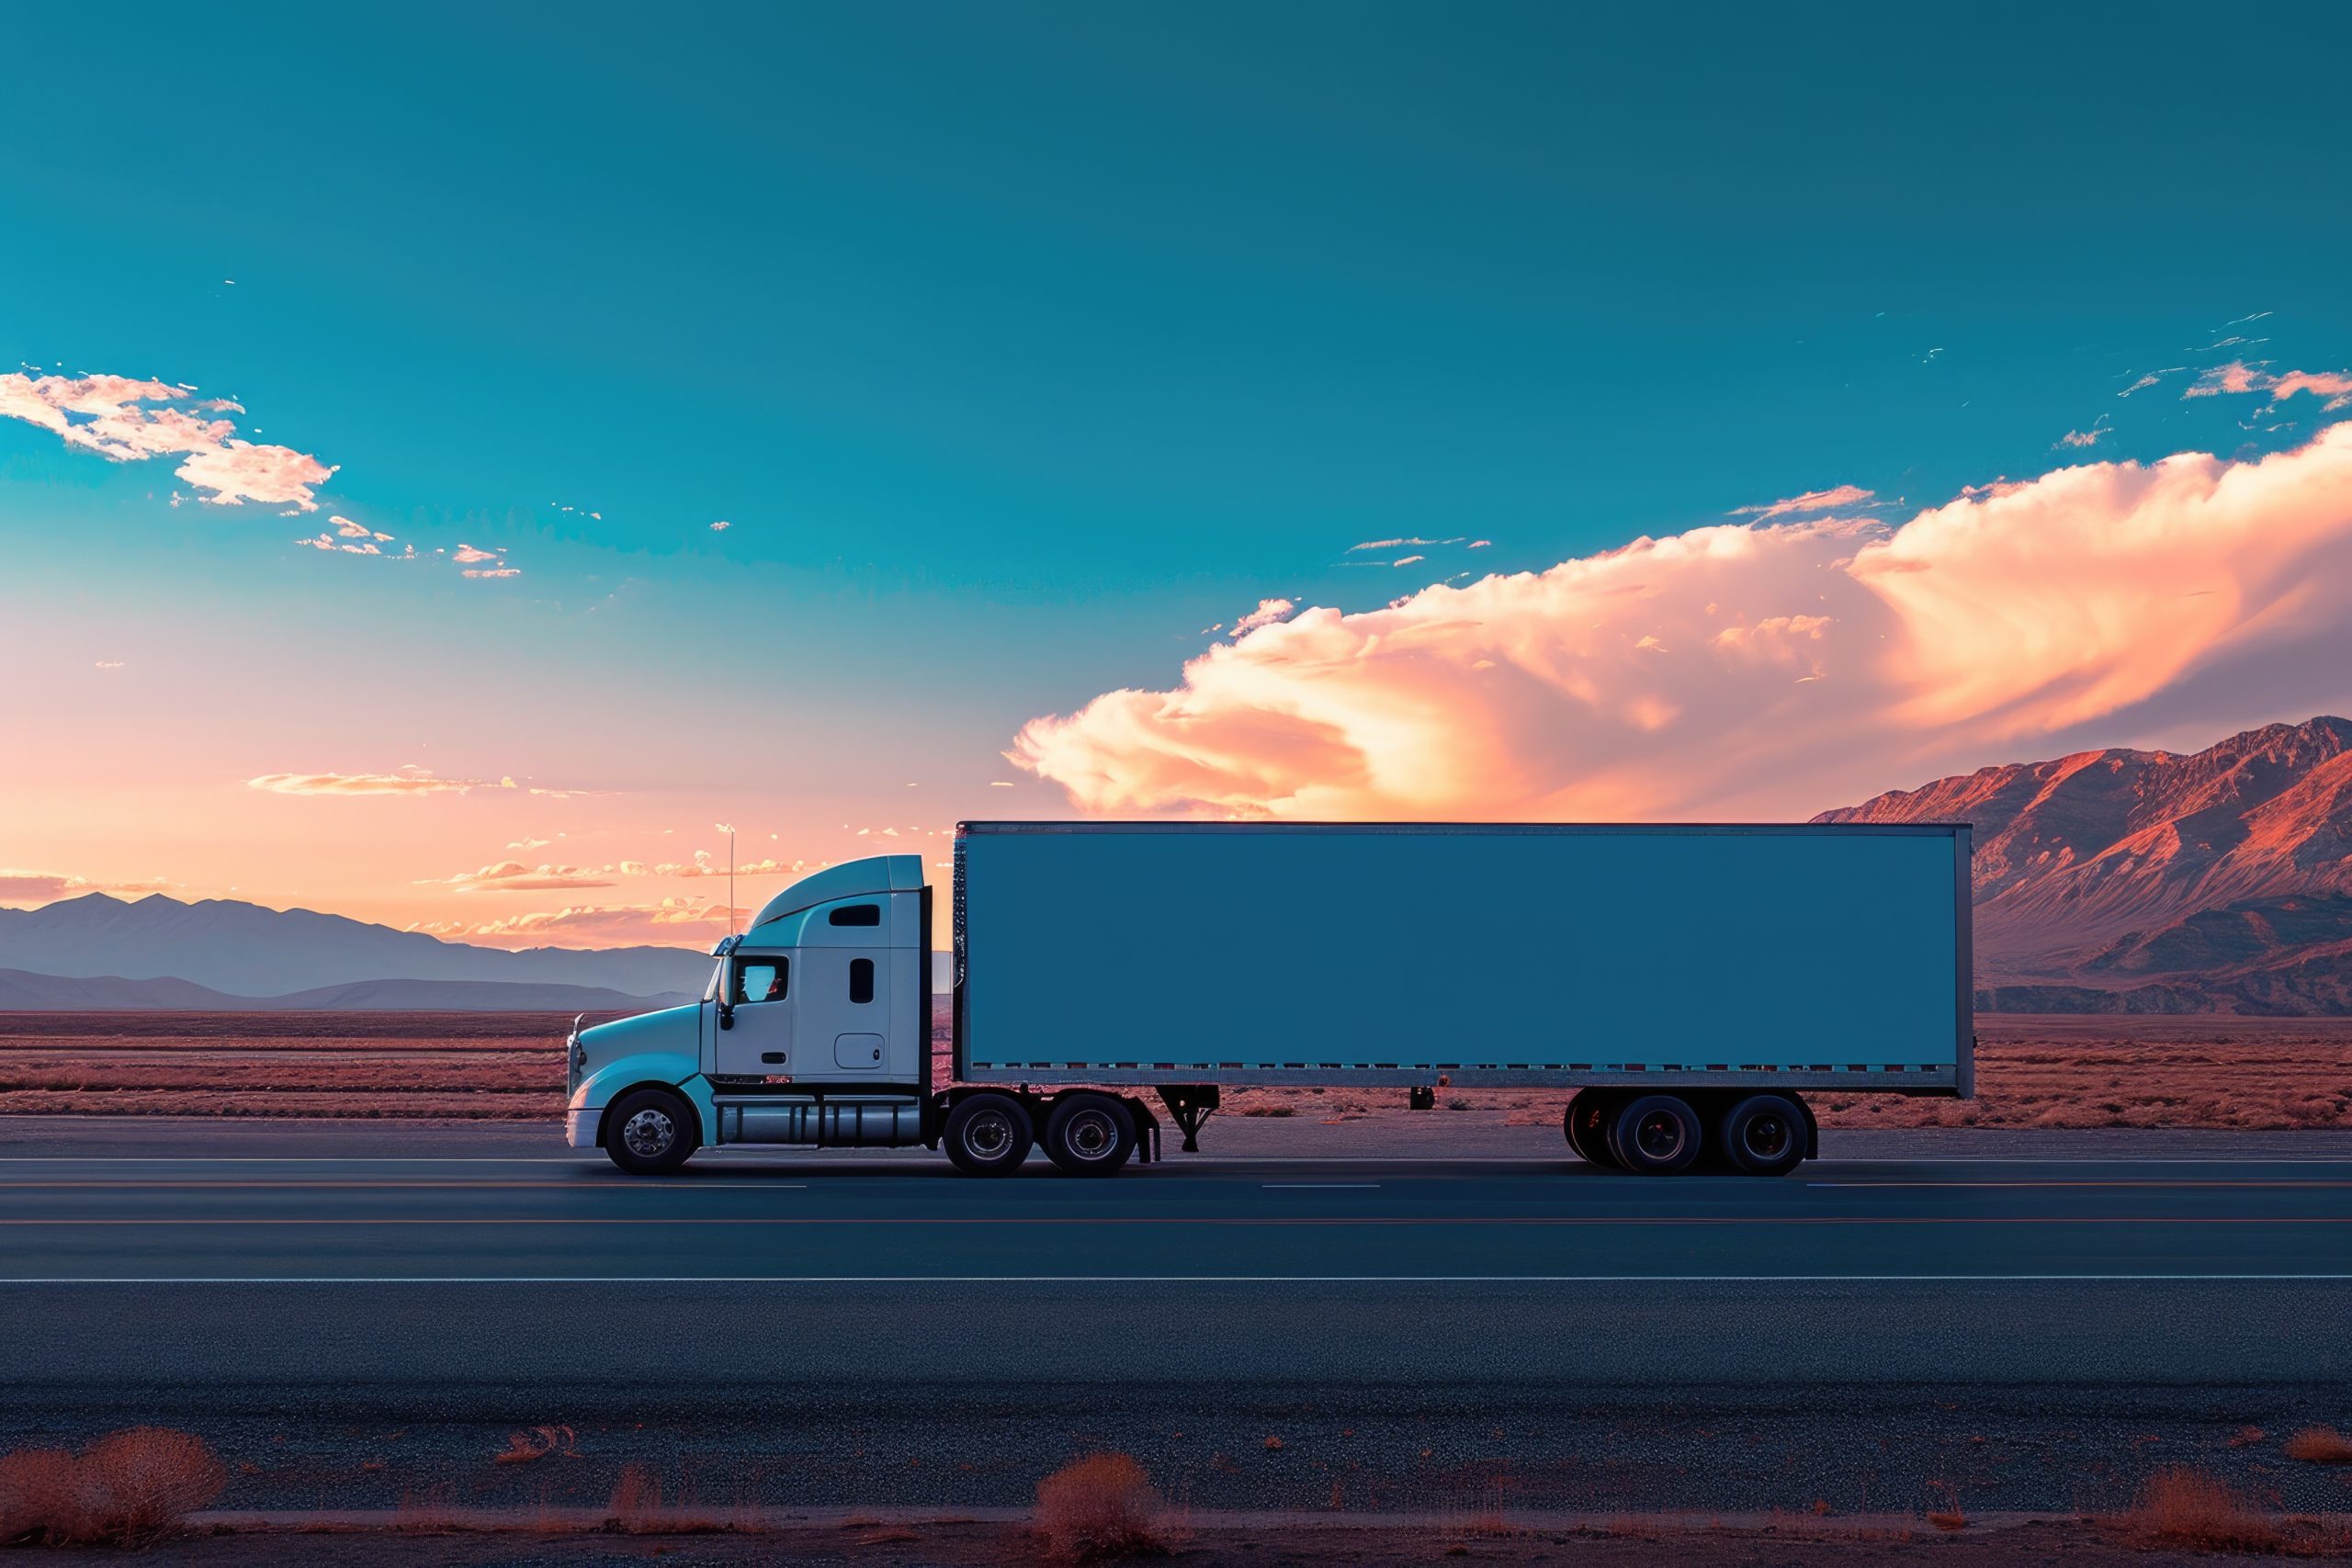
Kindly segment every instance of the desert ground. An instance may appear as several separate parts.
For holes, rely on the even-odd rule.
[[[561,1042],[572,1018],[538,1013],[0,1013],[0,1114],[66,1114],[552,1119],[562,1100]],[[1878,1094],[1815,1096],[1824,1125],[1848,1127],[2352,1129],[2352,1019],[2278,1019],[2229,1016],[1979,1015],[1978,1097],[1971,1102]],[[1352,1120],[1398,1111],[1402,1096],[1389,1090],[1254,1090],[1227,1096],[1228,1115]],[[1560,1112],[1555,1091],[1453,1090],[1440,1112],[1501,1126],[1553,1122]]]

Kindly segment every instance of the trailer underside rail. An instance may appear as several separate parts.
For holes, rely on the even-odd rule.
[[[1200,1129],[1220,1106],[1222,1090],[1218,1085],[1161,1085],[1157,1086],[1157,1093],[1183,1134],[1180,1147],[1185,1152],[1198,1152],[1197,1136]]]

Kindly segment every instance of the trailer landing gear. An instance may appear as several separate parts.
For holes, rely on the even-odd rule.
[[[1185,1152],[1198,1152],[1197,1136],[1200,1129],[1219,1107],[1221,1092],[1218,1085],[1160,1085],[1156,1090],[1182,1134],[1180,1147]]]

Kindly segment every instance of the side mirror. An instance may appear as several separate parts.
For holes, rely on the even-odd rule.
[[[718,1004],[718,1025],[721,1030],[731,1030],[733,1026],[733,1003],[722,999]]]

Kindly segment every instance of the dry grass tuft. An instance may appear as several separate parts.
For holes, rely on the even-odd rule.
[[[2285,1443],[2283,1451],[2290,1458],[2316,1464],[2352,1464],[2352,1438],[2331,1427],[2312,1426],[2298,1430]]]
[[[109,1434],[77,1455],[56,1450],[26,1450],[0,1457],[0,1544],[101,1544],[141,1548],[178,1532],[187,1515],[214,1501],[227,1482],[227,1471],[204,1441],[189,1434],[160,1427],[135,1427]]]
[[[576,1438],[573,1428],[568,1426],[542,1426],[510,1433],[507,1448],[493,1457],[493,1463],[504,1465],[532,1462],[552,1455],[576,1457]]]
[[[1969,1521],[1961,1506],[1956,1490],[1946,1483],[1930,1483],[1930,1489],[1939,1496],[1944,1506],[1939,1508],[1930,1508],[1925,1515],[1926,1521],[1939,1531],[1955,1532],[1966,1529]]]
[[[2275,1520],[2253,1509],[2227,1483],[2206,1472],[2177,1465],[2158,1470],[2143,1483],[2132,1508],[2118,1522],[2147,1542],[2220,1551],[2277,1552],[2289,1543],[2283,1531]]]
[[[1090,1454],[1063,1467],[1038,1483],[1035,1525],[1051,1555],[1061,1562],[1080,1563],[1168,1553],[1175,1543],[1165,1504],[1134,1458],[1120,1452]]]
[[[77,1463],[74,1454],[63,1450],[19,1450],[0,1457],[0,1546],[62,1542],[71,1539],[78,1512]]]
[[[110,1434],[85,1450],[76,1469],[82,1515],[80,1540],[141,1547],[177,1531],[187,1515],[217,1499],[227,1481],[226,1469],[201,1438],[172,1429],[143,1426]]]

